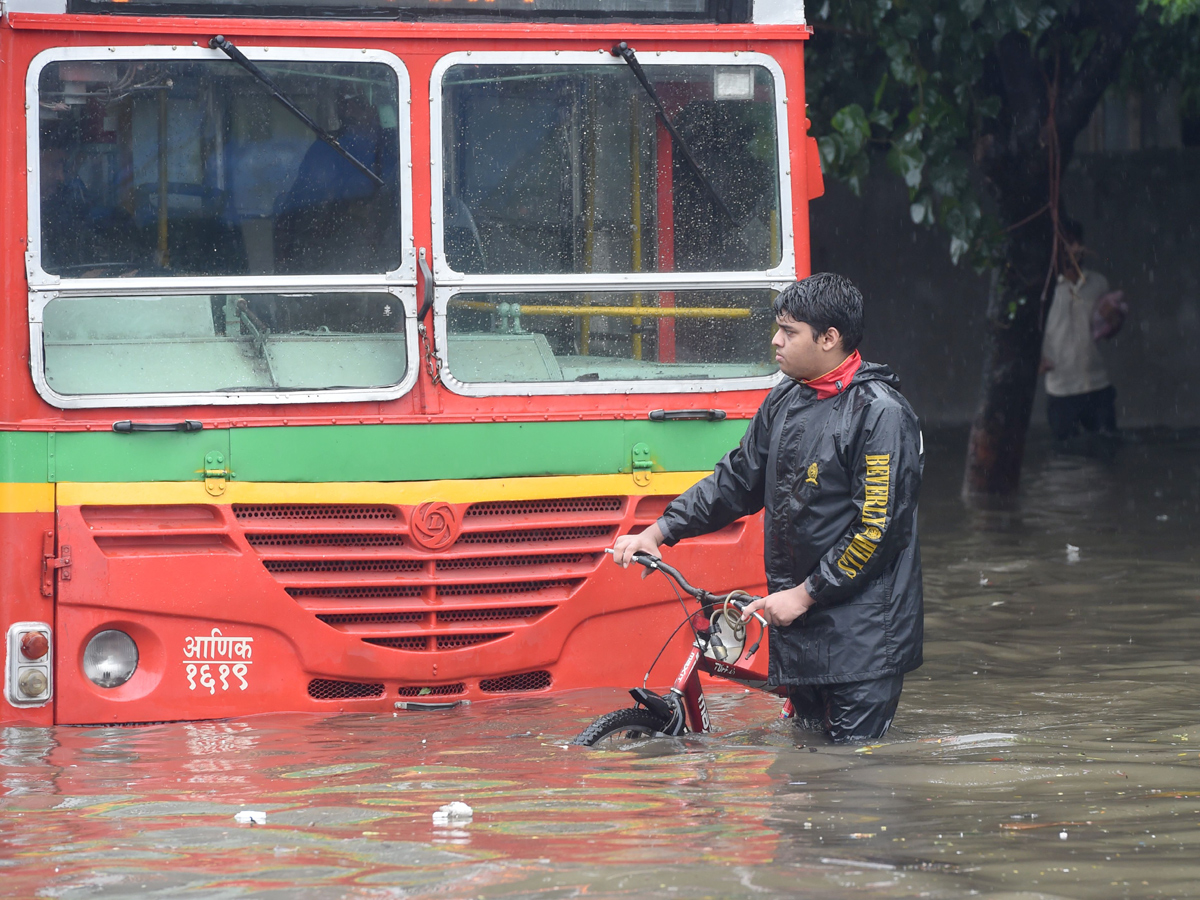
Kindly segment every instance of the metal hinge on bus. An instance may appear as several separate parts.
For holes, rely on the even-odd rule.
[[[633,445],[632,450],[632,475],[635,485],[643,487],[650,485],[653,462],[650,447],[645,443],[640,442]]]
[[[229,472],[225,465],[225,459],[223,453],[216,451],[210,451],[205,455],[203,472],[206,491],[213,496],[221,496],[225,491]]]
[[[57,555],[55,551],[55,536],[53,531],[45,531],[43,542],[43,557],[41,591],[43,596],[50,597],[54,596],[55,575],[56,571],[61,580],[70,580],[71,550],[68,545],[63,545]]]

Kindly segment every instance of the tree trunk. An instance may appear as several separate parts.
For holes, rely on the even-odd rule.
[[[1012,32],[1000,40],[987,64],[990,83],[1003,104],[995,126],[981,135],[975,148],[976,163],[993,190],[1001,222],[1007,226],[1008,240],[1003,269],[994,275],[989,297],[980,401],[971,427],[963,486],[963,497],[1001,499],[1016,495],[1037,381],[1044,321],[1057,282],[1053,276],[1056,220],[1061,208],[1057,188],[1071,155],[1075,137],[1083,129],[1108,85],[1113,81],[1137,23],[1137,0],[1095,0],[1065,17],[1064,28],[1069,32],[1091,27],[1098,33],[1089,53],[1072,68],[1069,56],[1061,51],[1047,60],[1038,56],[1024,35]]]
[[[1047,220],[1044,225],[1010,242],[1004,271],[994,272],[989,293],[984,348],[983,378],[979,405],[970,431],[963,491],[968,498],[1004,498],[1017,492],[1026,438],[1036,388],[1041,350],[1042,326],[1042,291],[1051,261],[1052,233]]]

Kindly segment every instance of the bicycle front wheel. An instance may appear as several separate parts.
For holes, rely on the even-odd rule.
[[[647,709],[634,707],[614,711],[601,716],[575,738],[572,743],[584,746],[593,746],[614,745],[661,736],[670,725],[669,720]]]

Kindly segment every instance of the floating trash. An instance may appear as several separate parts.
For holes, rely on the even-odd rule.
[[[452,821],[461,823],[471,820],[473,816],[473,809],[465,803],[458,801],[454,801],[441,807],[432,814],[434,825],[443,825],[448,824]]]
[[[1066,549],[1067,564],[1074,564],[1080,562],[1080,548],[1067,542]]]
[[[266,812],[254,810],[242,810],[235,814],[235,821],[239,824],[266,825]]]
[[[955,735],[939,738],[931,738],[921,739],[921,743],[936,743],[944,746],[973,747],[979,747],[1002,746],[1016,743],[1019,739],[1018,735],[1011,733],[989,732],[964,735]]]

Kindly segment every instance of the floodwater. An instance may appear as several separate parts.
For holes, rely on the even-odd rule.
[[[926,665],[909,677],[894,730],[876,747],[834,747],[777,719],[777,699],[739,690],[709,695],[716,733],[605,753],[567,744],[594,715],[629,702],[615,689],[483,704],[448,712],[329,717],[271,716],[221,722],[124,728],[5,729],[0,737],[0,895],[34,898],[356,898],[779,897],[1088,898],[1200,897],[1200,558],[1193,536],[1200,522],[1200,435],[1142,435],[1107,463],[1030,451],[1021,503],[1008,512],[968,512],[957,499],[962,433],[931,436],[922,518],[927,604]],[[471,820],[435,826],[431,813],[453,799],[473,807]],[[236,825],[240,810],[265,811],[266,825]]]

